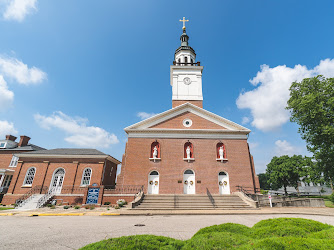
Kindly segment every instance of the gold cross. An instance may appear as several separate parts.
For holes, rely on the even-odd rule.
[[[186,20],[184,16],[182,20],[181,19],[178,21],[183,22],[183,28],[181,29],[186,29],[185,24],[185,22],[188,22],[190,20]]]

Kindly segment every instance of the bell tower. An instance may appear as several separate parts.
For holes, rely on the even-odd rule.
[[[183,23],[183,32],[180,38],[181,42],[181,45],[175,52],[173,64],[170,68],[170,78],[172,89],[172,106],[173,108],[187,102],[191,103],[202,108],[203,108],[202,80],[203,66],[200,66],[200,62],[196,62],[196,54],[193,48],[188,45],[189,37],[186,32],[185,22],[189,21],[184,18],[183,16],[183,20],[179,20]]]

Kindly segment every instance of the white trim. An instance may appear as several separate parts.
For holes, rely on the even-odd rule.
[[[26,173],[22,187],[31,187],[33,183],[35,175],[36,175],[36,168],[32,166],[33,167],[28,168],[26,172]],[[31,184],[26,184],[27,179],[29,171],[31,170],[29,169],[34,169],[34,173]]]
[[[161,161],[161,158],[149,158],[150,161],[155,161],[153,162],[160,161]]]
[[[147,119],[125,128],[124,130],[127,132],[132,129],[148,129],[153,126],[186,112],[190,112],[203,118],[219,125],[230,130],[238,130],[246,132],[251,132],[250,130],[242,126],[227,119],[210,112],[188,102],[183,104]]]
[[[83,194],[55,194],[55,196],[78,196],[82,197],[85,195]]]
[[[247,135],[245,134],[222,134],[214,133],[210,134],[204,133],[191,134],[185,133],[157,133],[159,132],[152,133],[148,133],[148,131],[144,132],[134,131],[132,131],[128,133],[128,137],[131,138],[170,138],[191,139],[247,139]]]
[[[132,197],[136,195],[135,193],[133,194],[103,194],[103,196],[117,196],[115,197],[122,196],[132,196]]]
[[[81,185],[79,186],[89,186],[91,181],[92,173],[92,168],[88,167],[87,167],[83,170],[82,174]],[[87,184],[83,184],[84,174],[87,169],[90,169],[89,183]]]

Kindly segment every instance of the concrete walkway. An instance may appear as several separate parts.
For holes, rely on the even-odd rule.
[[[14,209],[10,210],[4,210],[0,211],[0,215],[7,216],[72,216],[106,216],[110,215],[111,216],[120,215],[124,216],[159,215],[228,215],[247,214],[251,215],[272,214],[298,214],[313,215],[334,216],[334,208],[326,208],[328,207],[321,208],[299,207],[266,208],[246,210],[134,210],[126,208],[118,209],[117,210],[112,208],[108,209],[103,207],[92,210],[88,210],[83,208],[78,209],[70,208],[65,210],[63,207],[57,207],[56,209],[44,208],[28,211],[19,211]]]

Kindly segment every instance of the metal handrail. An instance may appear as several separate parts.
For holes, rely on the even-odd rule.
[[[37,204],[37,208],[39,208],[44,205],[47,201],[55,195],[57,188],[58,187],[52,187],[45,195],[38,200]]]
[[[182,66],[189,66],[187,65],[194,66],[200,66],[200,62],[179,62],[173,61],[173,65]]]
[[[41,194],[45,192],[47,192],[48,188],[45,186],[36,186],[30,190],[23,195],[18,199],[15,202],[16,205],[20,207],[24,205],[24,204],[30,200],[33,194]]]
[[[123,194],[135,194],[139,193],[144,190],[142,189],[144,188],[143,185],[119,185],[121,186],[116,185],[113,185],[109,186],[104,186],[104,193],[109,193],[114,194],[112,193]]]

